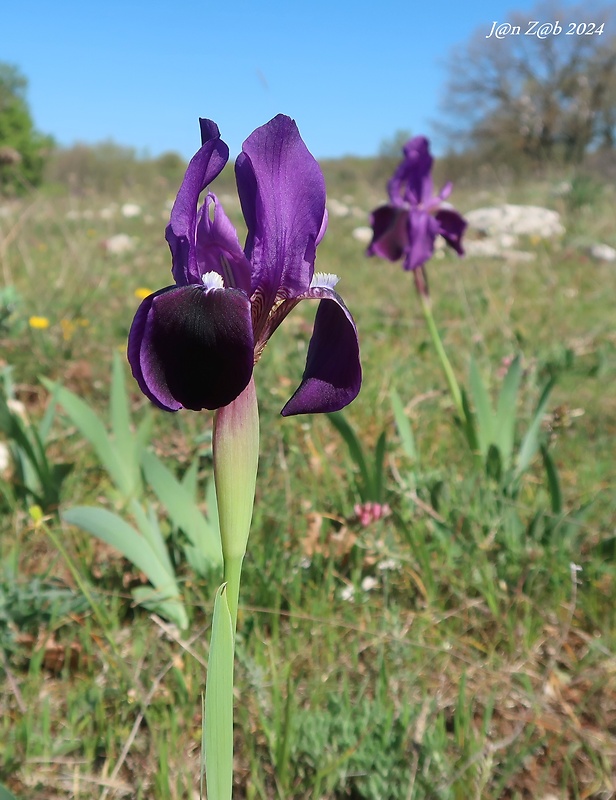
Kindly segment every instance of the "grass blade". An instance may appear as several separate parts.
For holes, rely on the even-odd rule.
[[[414,434],[409,420],[405,412],[403,404],[397,392],[394,388],[390,393],[390,398],[396,426],[401,442],[404,453],[411,461],[416,462],[418,458]]]
[[[386,450],[386,432],[382,431],[377,442],[375,453],[373,483],[373,495],[370,499],[379,503],[382,503],[384,470],[384,461]]]

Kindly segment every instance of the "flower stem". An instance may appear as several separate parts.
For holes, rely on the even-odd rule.
[[[427,287],[425,280],[425,276],[416,276],[416,283],[423,313],[436,351],[441,363],[458,416],[462,422],[466,421],[466,416],[462,400],[462,396],[460,388],[451,364],[445,350],[432,313],[432,304],[430,296],[426,289],[422,291],[422,287]]]
[[[205,697],[204,748],[206,767],[207,794],[210,800],[231,800],[233,779],[233,681],[235,642],[242,563],[245,554],[253,511],[259,450],[259,425],[257,399],[252,377],[247,387],[233,402],[217,411],[214,423],[213,444],[214,471],[224,568],[224,582],[218,591],[215,600]]]

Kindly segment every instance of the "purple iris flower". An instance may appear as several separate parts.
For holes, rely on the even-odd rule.
[[[404,257],[404,270],[415,270],[424,265],[432,256],[436,238],[439,234],[459,255],[463,256],[462,237],[467,224],[463,217],[445,202],[452,190],[451,182],[447,183],[438,195],[434,195],[431,171],[433,162],[427,138],[419,136],[408,141],[403,149],[404,157],[388,184],[390,203],[374,210],[371,215],[371,224],[373,231],[373,239],[367,250],[367,255],[375,255],[394,261]]]
[[[199,195],[220,174],[230,155],[214,121],[200,119],[202,146],[190,162],[172,210],[166,236],[172,255],[172,274],[176,284],[157,291],[143,301],[134,318],[128,339],[128,358],[134,376],[144,394],[162,409],[217,409],[234,401],[249,384],[254,366],[273,332],[301,299],[320,299],[301,384],[282,410],[283,416],[340,410],[357,396],[361,383],[358,337],[353,318],[334,288],[336,276],[314,272],[316,249],[326,230],[325,185],[321,169],[304,144],[294,120],[280,114],[248,137],[235,164],[236,181],[248,235],[242,249],[236,231],[214,193],[209,192],[198,209]]]

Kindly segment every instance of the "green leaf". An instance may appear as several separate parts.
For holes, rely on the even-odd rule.
[[[359,488],[362,501],[367,501],[372,499],[372,479],[368,469],[362,446],[355,432],[341,412],[335,412],[327,415],[328,419],[340,434],[345,442],[349,451],[350,456],[359,470],[361,477],[361,484]]]
[[[147,539],[121,517],[103,508],[77,506],[65,510],[60,516],[65,522],[79,527],[114,547],[146,575],[153,585],[164,594],[165,598],[180,597],[174,573],[169,571],[168,566],[158,555]]]
[[[17,798],[7,789],[2,785],[0,785],[0,800],[17,800]]]
[[[135,437],[132,433],[130,415],[129,402],[126,390],[124,375],[124,368],[118,353],[114,352],[112,368],[112,375],[110,399],[110,417],[114,448],[130,479],[133,487],[137,489],[139,482],[139,471],[138,454],[135,450]]]
[[[51,397],[44,414],[38,426],[38,434],[41,441],[46,442],[50,434],[57,407],[57,400],[55,390],[51,396]]]
[[[476,412],[477,428],[477,440],[480,453],[485,459],[490,444],[494,442],[494,415],[489,395],[481,378],[475,359],[471,357],[470,374],[470,385],[473,403]]]
[[[373,483],[373,495],[370,499],[379,503],[382,502],[384,469],[384,461],[386,450],[386,432],[382,431],[377,442],[375,453]]]
[[[198,476],[198,457],[195,457],[186,471],[181,480],[182,485],[187,489],[190,494],[193,501],[197,502]]]
[[[560,515],[563,511],[563,507],[562,496],[557,468],[546,446],[541,444],[541,451],[547,478],[551,504],[551,510],[554,515]]]
[[[515,435],[517,398],[522,372],[520,359],[517,355],[510,366],[503,382],[497,405],[494,435],[494,442],[500,453],[503,468],[506,472],[512,467]]]
[[[215,598],[211,640],[206,683],[205,710],[205,751],[207,794],[208,800],[230,800],[232,796],[233,766],[233,692],[234,646],[233,627],[226,594],[226,583],[218,589]]]
[[[465,389],[461,389],[461,398],[463,413],[463,418],[460,422],[462,428],[470,448],[473,453],[480,453],[477,432],[476,417],[470,407],[467,393]]]
[[[54,383],[41,379],[49,391],[57,391],[58,402],[74,424],[95,449],[97,455],[103,466],[116,486],[125,497],[129,497],[132,493],[133,487],[130,474],[122,463],[103,423],[87,403],[64,387],[60,386],[54,387]]]
[[[192,497],[191,493],[153,453],[145,450],[142,454],[142,464],[147,481],[167,510],[174,525],[183,530],[193,546],[211,568],[222,566],[222,551],[219,531],[207,521]]]
[[[147,609],[159,614],[175,624],[182,630],[186,630],[189,624],[185,608],[181,601],[173,598],[167,598],[164,594],[151,587],[137,587],[132,590],[132,595],[136,603]]]
[[[390,394],[390,398],[396,426],[401,442],[404,453],[412,462],[417,462],[418,458],[413,431],[402,402],[397,392],[394,388]]]
[[[514,479],[518,479],[528,468],[540,445],[540,432],[542,420],[546,409],[550,394],[555,383],[555,378],[551,378],[545,386],[538,403],[534,416],[522,442],[518,453],[516,467],[514,473]]]
[[[147,510],[136,500],[131,500],[128,506],[128,508],[136,523],[139,531],[147,540],[159,560],[165,567],[168,572],[173,574],[174,570],[169,555],[158,521],[155,511],[152,505],[148,506]]]

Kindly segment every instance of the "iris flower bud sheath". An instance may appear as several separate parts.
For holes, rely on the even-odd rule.
[[[214,470],[224,565],[224,577],[227,584],[227,600],[234,630],[236,626],[240,574],[249,534],[254,502],[259,449],[259,422],[257,400],[254,382],[252,377],[245,390],[230,404],[221,408],[216,412],[213,440]]]

